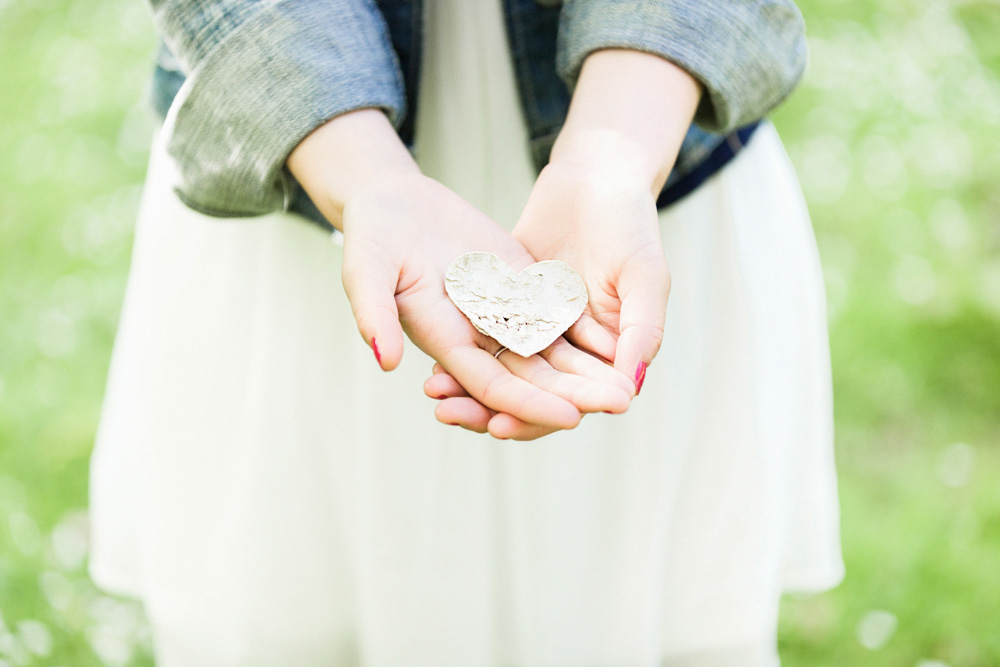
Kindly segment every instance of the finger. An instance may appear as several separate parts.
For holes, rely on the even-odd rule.
[[[533,440],[561,430],[554,427],[545,427],[527,423],[504,413],[497,413],[487,409],[470,397],[460,398],[448,398],[439,403],[435,411],[436,418],[445,425],[456,426],[479,433],[490,432],[493,437],[502,440]]]
[[[425,384],[425,392],[430,396],[441,400],[448,405],[440,411],[436,411],[437,418],[444,423],[480,432],[485,432],[486,423],[499,414],[487,409],[463,392],[456,395],[434,394],[433,392],[445,390],[434,388],[429,389]],[[532,440],[559,430],[552,427],[541,427],[529,424],[505,414],[506,419],[496,423],[504,425],[494,435],[499,439]],[[440,374],[432,377],[446,377],[457,387],[462,388],[449,375]],[[464,401],[460,402],[455,398],[467,398],[474,406]]]
[[[659,262],[654,259],[635,263],[623,267],[617,290],[621,300],[620,329],[614,367],[633,379],[637,395],[645,378],[646,369],[657,353],[662,342],[667,303],[670,287],[670,278],[665,261]]]
[[[533,440],[543,437],[559,430],[555,428],[526,423],[508,414],[502,413],[496,413],[489,421],[487,427],[490,434],[495,438],[503,440],[513,440],[526,441]]]
[[[585,312],[569,329],[563,336],[576,347],[599,356],[614,363],[617,345],[617,336],[595,320]]]
[[[620,388],[630,396],[634,395],[635,385],[631,379],[607,363],[578,349],[561,337],[539,355],[560,372],[571,374]],[[607,410],[613,412],[618,410]]]
[[[448,373],[440,363],[435,362],[432,368],[432,373],[437,374]]]
[[[443,372],[433,375],[425,381],[424,386],[425,393],[428,397],[440,400],[448,398],[464,397],[469,395],[464,388],[449,374]]]
[[[474,345],[461,345],[447,350],[444,365],[472,397],[491,410],[508,413],[528,423],[550,426],[558,428],[574,428],[581,418],[580,412],[571,402],[537,387],[513,374],[490,353]]]
[[[498,414],[484,407],[462,391],[461,395],[453,396],[438,395],[431,397],[441,398],[440,409],[436,409],[436,417],[443,423],[482,433],[486,432],[488,422]],[[551,427],[541,427],[525,423],[509,415],[504,415],[507,419],[497,423],[505,425],[501,428],[499,439],[531,440],[559,430]],[[461,390],[460,385],[450,376],[442,372],[430,379],[445,377]],[[432,392],[428,391],[425,384],[425,391],[431,396]],[[467,400],[457,400],[459,398]]]
[[[398,268],[378,258],[374,250],[370,251],[364,246],[351,245],[345,248],[342,280],[361,336],[373,351],[377,362],[384,371],[394,370],[400,362],[403,352],[403,333],[395,300],[395,292],[399,278]]]
[[[601,411],[624,412],[628,407],[631,397],[631,392],[615,383],[607,383],[576,374],[559,371],[538,354],[525,358],[511,352],[501,355],[500,360],[512,373],[539,388],[569,401],[583,412],[597,412]],[[563,350],[562,355],[570,355],[571,351]],[[581,351],[575,350],[579,355],[590,356]]]
[[[634,385],[629,379],[609,365],[569,344],[565,339],[560,338],[548,348],[538,355],[560,373],[618,388],[630,396],[634,393]],[[523,357],[512,353],[500,356],[500,360],[512,369],[517,369],[516,374],[525,379],[539,379],[531,376],[531,372],[544,372],[546,368],[536,363],[527,364]],[[610,392],[610,404],[602,406],[602,411],[620,412],[627,408],[627,402],[623,405],[620,401],[621,395],[617,392]],[[431,386],[444,392],[454,391],[453,385],[442,382]],[[572,389],[579,385],[570,382],[569,388],[559,395],[572,401]],[[433,368],[434,373],[447,376],[447,372],[441,365],[436,363]],[[555,389],[555,382],[541,387],[547,390]]]
[[[435,409],[435,417],[442,423],[453,426],[457,426],[480,433],[486,433],[489,421],[496,413],[484,407],[474,399],[467,397],[458,397],[456,398],[448,398],[438,403]]]

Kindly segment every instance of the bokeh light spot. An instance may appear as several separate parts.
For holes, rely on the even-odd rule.
[[[904,302],[913,305],[923,305],[930,301],[935,294],[937,287],[937,280],[932,264],[922,257],[914,255],[907,255],[896,264],[894,271],[894,284],[898,293]]]
[[[937,473],[941,482],[947,486],[955,488],[967,485],[974,470],[975,452],[971,446],[965,443],[953,443],[944,449],[938,457]]]
[[[897,617],[889,611],[881,610],[870,610],[863,615],[856,628],[857,641],[864,647],[870,650],[879,650],[887,644],[895,632],[898,624]]]
[[[52,634],[48,627],[42,622],[31,619],[20,621],[17,625],[17,633],[21,643],[30,653],[40,657],[47,657],[51,654],[53,647],[53,641]]]
[[[16,548],[26,556],[31,557],[38,551],[41,540],[41,534],[38,526],[34,519],[24,512],[17,511],[12,513],[9,518],[9,526],[10,536]]]

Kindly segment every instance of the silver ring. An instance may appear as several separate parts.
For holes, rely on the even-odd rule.
[[[498,361],[499,359],[501,354],[506,351],[508,350],[508,348],[504,346],[500,346],[502,347],[493,355]]]

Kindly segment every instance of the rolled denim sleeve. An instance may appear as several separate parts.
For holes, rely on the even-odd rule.
[[[149,0],[157,27],[188,77],[168,115],[168,149],[180,170],[179,197],[192,208],[214,216],[254,216],[287,207],[295,185],[283,165],[290,151],[312,130],[336,115],[362,108],[382,108],[397,125],[405,110],[404,85],[385,22],[371,0]]]
[[[585,58],[593,51],[609,48],[626,48],[656,54],[683,68],[703,84],[705,91],[694,121],[708,131],[726,133],[761,118],[789,94],[802,76],[807,58],[804,22],[796,5],[790,0],[566,0],[561,14],[557,63],[560,74],[572,90]]]

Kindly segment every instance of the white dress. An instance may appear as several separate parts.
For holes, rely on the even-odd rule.
[[[768,125],[723,171],[660,216],[673,282],[664,343],[627,415],[589,415],[577,429],[530,443],[499,442],[437,423],[421,388],[433,362],[409,344],[400,369],[382,374],[358,333],[340,282],[341,248],[316,227],[284,213],[239,221],[207,218],[185,208],[172,194],[173,167],[157,139],[136,232],[133,261],[92,468],[93,577],[100,585],[144,600],[161,666],[526,666],[643,665],[748,667],[776,665],[775,630],[779,596],[785,590],[821,590],[842,577],[832,439],[831,394],[823,288],[814,238],[798,185],[775,132]],[[515,222],[533,179],[498,2],[430,1],[418,133],[418,158],[424,170],[509,227]]]

